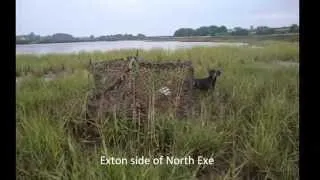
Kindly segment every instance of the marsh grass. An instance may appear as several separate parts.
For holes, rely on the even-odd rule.
[[[231,47],[197,48],[173,51],[160,50],[143,51],[139,54],[147,60],[162,61],[177,59],[187,59],[192,60],[195,67],[195,76],[199,77],[206,76],[208,67],[221,68],[223,72],[217,81],[216,91],[207,93],[200,93],[198,101],[194,104],[201,110],[196,118],[183,120],[177,120],[165,115],[157,115],[146,131],[142,131],[131,121],[114,117],[97,121],[95,125],[101,140],[98,144],[89,146],[71,133],[67,125],[71,122],[84,124],[83,113],[88,90],[93,87],[93,82],[91,77],[85,69],[89,59],[98,60],[104,60],[123,57],[136,54],[134,50],[72,54],[68,55],[47,55],[39,57],[28,55],[17,55],[17,73],[24,77],[16,91],[17,124],[16,131],[17,179],[193,179],[197,177],[203,179],[299,179],[298,158],[299,129],[298,116],[298,66],[284,66],[278,69],[269,63],[274,60],[298,62],[299,53],[297,44],[283,43],[274,44],[269,42],[261,49],[255,49],[247,47]],[[106,166],[100,165],[100,155],[131,158],[136,156],[155,157],[162,155],[181,157],[190,156],[196,159],[197,156],[214,157],[216,163],[212,166],[184,165],[110,165]],[[32,75],[33,71],[39,71],[43,73],[50,67],[54,68],[61,67],[61,63],[67,68],[73,68],[75,72],[51,81],[44,81],[43,77]],[[270,68],[260,67],[268,64]],[[24,76],[30,72],[31,76]]]

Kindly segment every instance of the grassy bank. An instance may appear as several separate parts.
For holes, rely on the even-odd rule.
[[[88,90],[93,86],[92,80],[85,68],[90,58],[95,61],[124,57],[135,54],[134,50],[56,55],[33,56],[29,55],[17,55],[17,76],[23,79],[17,88],[16,96],[17,120],[16,135],[17,175],[18,179],[195,179],[245,179],[298,179],[298,146],[299,140],[298,107],[298,65],[286,65],[278,62],[299,62],[299,51],[297,43],[266,42],[261,44],[262,48],[240,47],[228,47],[194,48],[186,50],[168,51],[158,50],[144,51],[140,54],[146,59],[157,61],[176,59],[192,59],[195,69],[195,77],[206,76],[206,69],[209,67],[222,69],[223,73],[218,80],[215,91],[201,97],[199,103],[201,110],[198,118],[181,121],[162,116],[156,117],[155,121],[147,132],[138,132],[130,122],[123,119],[112,118],[96,124],[103,142],[94,146],[80,141],[71,133],[68,124],[73,123],[83,123],[82,115]],[[189,165],[100,165],[100,159],[102,155],[131,158],[136,156],[154,158],[164,155],[180,157],[190,156],[196,158],[200,156],[215,158],[214,165],[205,166]],[[68,72],[51,81],[47,81],[42,77],[49,71]]]

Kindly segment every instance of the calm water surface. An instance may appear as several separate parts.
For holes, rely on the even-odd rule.
[[[198,46],[219,46],[223,45],[232,46],[236,46],[247,45],[244,43],[232,43],[210,42],[189,42],[167,41],[163,42],[163,41],[159,42],[145,41],[106,41],[104,42],[100,41],[98,42],[87,42],[65,43],[41,44],[16,45],[16,54],[36,54],[59,53],[71,53],[84,52],[101,51],[105,51],[125,49],[141,49],[148,50],[156,48],[167,49],[172,50],[182,48],[190,48]]]

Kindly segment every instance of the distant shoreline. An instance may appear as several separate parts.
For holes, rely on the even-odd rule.
[[[264,40],[274,40],[295,41],[299,41],[299,33],[294,33],[290,34],[280,34],[264,35],[260,35],[238,36],[199,36],[177,37],[148,37],[144,39],[128,40],[109,40],[111,41],[103,40],[85,40],[69,41],[51,42],[29,43],[16,43],[16,45],[21,45],[42,44],[46,44],[67,43],[88,42],[104,42],[125,41],[138,41],[153,42],[170,41],[191,42],[232,42],[239,41],[246,42]]]

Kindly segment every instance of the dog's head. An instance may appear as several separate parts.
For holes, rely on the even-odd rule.
[[[220,76],[222,73],[220,70],[210,69],[208,71],[210,77],[214,78]]]

